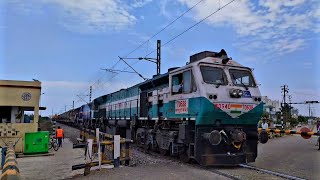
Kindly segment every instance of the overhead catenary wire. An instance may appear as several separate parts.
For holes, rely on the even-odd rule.
[[[162,45],[160,46],[163,47],[167,45],[182,35],[196,26],[218,12],[226,7],[235,1],[237,0],[233,0],[231,1],[230,1],[224,5],[220,7],[220,3],[219,6],[219,8],[215,11],[211,13],[207,16],[191,26],[180,33],[166,42]],[[150,38],[139,46],[130,52],[125,56],[123,57],[126,57],[137,50],[138,49],[151,39],[152,38]],[[123,71],[127,70],[131,65],[131,67],[141,61],[137,61],[135,62],[134,62],[127,67],[123,69]],[[188,12],[196,6],[203,1],[200,1],[186,11],[184,14],[186,14],[186,12]],[[146,55],[146,57],[155,52],[156,52],[156,49]],[[113,79],[114,77],[118,75],[119,74],[116,74],[107,81],[109,81]],[[157,34],[158,34],[166,28],[167,28],[167,26],[163,28],[163,29],[156,33]],[[117,62],[117,63],[122,60],[120,58]],[[182,17],[183,16],[179,17],[175,19],[177,19]],[[176,20],[172,21],[175,22]],[[156,35],[152,36],[153,37]],[[125,61],[124,62],[127,64]],[[139,76],[141,77],[140,74]],[[173,24],[172,22],[171,24]]]
[[[210,14],[196,23],[191,26],[175,36],[160,46],[163,47],[175,40],[175,39],[179,37],[185,33],[201,23],[210,17],[226,7],[235,1],[237,0],[232,0],[230,1],[221,7],[219,5],[219,8],[215,11]],[[157,51],[156,50],[156,49],[152,51],[148,54],[145,56],[148,56]]]
[[[220,0],[219,3],[219,8],[215,11],[210,14],[196,23],[191,26],[180,33],[169,40],[160,46],[163,47],[167,45],[185,33],[201,23],[213,15],[226,7],[235,1],[237,0],[233,0],[231,1],[230,1],[224,5],[220,7]],[[155,52],[156,52],[156,49],[155,49],[149,53],[144,57],[146,57],[150,55]],[[130,65],[132,66],[140,61],[137,61],[131,64]],[[194,5],[192,8],[195,7]]]
[[[172,21],[169,23],[164,27],[158,31],[145,41],[141,44],[128,53],[124,56],[123,56],[124,58],[128,56],[133,53],[139,49],[144,45],[147,43],[153,38],[162,32],[173,24],[178,20],[184,16],[186,14],[193,9],[203,1],[205,0],[201,0],[199,1],[191,7],[189,8],[184,12]],[[93,86],[98,83],[103,78],[105,74],[104,75],[97,79],[91,86]],[[117,65],[122,60],[120,59],[109,69],[112,69],[116,67]],[[85,90],[82,94],[86,92],[88,90]],[[102,86],[100,85],[98,88],[99,88]]]
[[[229,5],[235,1],[237,0],[232,0],[220,7],[220,3],[218,9],[207,16],[191,26],[186,29],[169,40],[160,46],[163,47],[167,45],[182,35],[190,30],[215,14]],[[174,20],[171,22],[166,26],[152,36],[147,40],[131,51],[123,57],[123,58],[128,56],[140,48],[145,44],[148,42],[157,35],[163,31],[179,19],[184,16],[184,15],[195,7],[203,1],[204,0],[202,0],[198,2],[193,6],[179,16]],[[112,69],[122,60],[120,59],[110,68]],[[150,55],[155,52],[156,52],[156,49],[152,51],[145,56],[146,57]],[[115,74],[107,81],[109,81],[116,77],[119,74]],[[129,65],[132,66],[141,61],[137,61]],[[124,71],[126,70],[130,67],[127,67],[122,70]]]
[[[203,1],[205,0],[201,0],[199,1],[191,7],[188,9],[183,13],[179,16],[164,27],[160,30],[154,34],[149,38],[137,47],[130,52],[125,56],[123,57],[126,57],[134,52],[140,48],[145,44],[148,42],[163,31],[173,24],[182,17],[194,8]]]

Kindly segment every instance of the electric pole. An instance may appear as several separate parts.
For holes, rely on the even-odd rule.
[[[290,95],[288,95],[289,100],[288,109],[288,118],[291,119],[292,119],[292,111],[293,107],[291,106],[291,102],[292,96]]]
[[[157,40],[157,56],[156,60],[157,68],[157,75],[160,75],[161,71],[161,40]]]
[[[89,100],[90,105],[89,103],[90,112],[89,110],[90,119],[89,117],[90,121],[90,126],[92,124],[92,120],[91,115],[92,111],[91,113],[92,109],[92,105],[91,101],[92,93],[92,86],[90,86]]]
[[[281,85],[281,89],[283,94],[283,103],[281,103],[281,110],[282,114],[281,118],[282,120],[281,124],[282,122],[282,127],[284,128],[286,127],[286,123],[288,119],[288,112],[290,108],[289,107],[287,103],[286,102],[286,94],[290,93],[289,92],[288,86],[286,85],[282,86]]]
[[[309,108],[309,116],[310,120],[312,115],[313,117],[311,109],[311,104],[318,103],[320,103],[319,101],[306,101],[305,103],[309,105],[308,110]]]
[[[309,102],[309,118],[311,118],[311,104]]]
[[[92,90],[92,86],[90,86],[89,101],[90,104],[91,102]]]
[[[156,58],[144,57],[132,58],[124,57],[120,57],[119,55],[120,60],[121,60],[125,63],[137,74],[142,78],[145,80],[147,79],[145,78],[139,73],[130,65],[124,60],[129,59],[145,60],[156,64],[157,68],[156,71],[157,69],[156,75],[160,75],[161,71],[161,40],[157,40],[157,48],[156,50],[157,54]],[[124,72],[124,71],[108,69],[103,69],[110,72]],[[131,73],[133,72],[128,72]]]
[[[286,93],[290,92],[289,91],[288,86],[286,85],[282,86],[281,85],[281,89],[283,94],[283,101],[285,105],[286,103]]]

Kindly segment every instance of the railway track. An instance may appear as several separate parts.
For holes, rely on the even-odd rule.
[[[147,154],[154,157],[159,158],[164,158],[171,161],[178,162],[191,167],[208,171],[233,180],[242,180],[247,178],[245,178],[240,176],[235,173],[228,173],[224,172],[217,167],[203,167],[199,165],[194,162],[188,163],[184,163],[175,157],[168,156],[164,156],[156,152],[150,151],[146,152],[142,147],[138,147],[138,145],[133,145],[132,148],[134,148],[139,151]],[[270,175],[278,177],[285,179],[296,180],[306,180],[306,179],[299,177],[290,175],[261,168],[253,166],[246,164],[241,164],[237,166],[235,168],[239,168],[245,169]],[[62,123],[68,126],[71,126],[69,125],[71,124]],[[78,129],[80,128],[73,126],[72,126],[71,127]]]
[[[177,158],[169,156],[164,156],[156,152],[150,151],[146,152],[143,148],[139,147],[136,145],[132,146],[132,148],[134,148],[139,151],[147,154],[154,157],[159,158],[164,158],[171,161],[180,163],[187,166],[191,167],[208,171],[233,180],[243,180],[233,175],[228,173],[222,172],[216,169],[205,167],[203,167],[199,165],[192,162],[190,163],[184,163],[177,159]]]
[[[257,171],[272,175],[287,179],[294,180],[306,180],[306,179],[294,176],[289,175],[282,173],[277,172],[260,168],[253,166],[245,164],[241,164],[237,166],[248,169]]]
[[[221,167],[204,167],[197,164],[193,162],[189,163],[184,163],[177,159],[177,158],[169,156],[164,156],[156,152],[150,151],[147,152],[142,148],[135,145],[135,146],[132,147],[135,148],[139,151],[155,157],[158,158],[164,158],[172,161],[181,163],[187,166],[208,171],[233,180],[243,180],[248,178],[238,176],[234,173],[227,173],[220,170],[218,169]],[[262,173],[278,177],[285,179],[294,180],[306,180],[306,179],[299,177],[290,175],[261,168],[253,166],[246,164],[240,164],[240,165],[230,168],[240,168]],[[226,167],[223,168],[226,169]]]

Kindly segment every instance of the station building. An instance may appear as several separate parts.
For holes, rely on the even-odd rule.
[[[0,147],[4,147],[9,142],[16,144],[15,149],[16,153],[24,153],[24,147],[25,133],[30,132],[38,132],[39,110],[44,108],[40,108],[39,106],[41,91],[41,82],[37,81],[20,81],[4,80],[0,80],[0,143]],[[33,114],[33,118],[29,118],[29,116],[25,116],[25,114]]]

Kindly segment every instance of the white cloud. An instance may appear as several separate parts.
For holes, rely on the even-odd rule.
[[[67,29],[74,32],[88,33],[105,32],[124,29],[133,25],[137,22],[137,18],[130,12],[136,8],[140,8],[151,2],[153,0],[136,0],[130,3],[126,1],[120,0],[39,0],[37,1],[33,0],[26,2],[22,0],[14,0],[9,2],[12,5],[19,11],[23,11],[23,13],[34,13],[38,11],[43,11],[42,6],[46,6],[55,7],[59,14],[59,24],[63,26]]]
[[[268,54],[272,53],[283,54],[292,52],[300,49],[304,47],[306,43],[305,33],[316,33],[320,32],[319,23],[319,2],[315,0],[308,1],[302,0],[292,0],[288,1],[282,0],[261,0],[257,2],[256,1],[242,0],[237,0],[205,21],[208,24],[214,26],[232,26],[239,36],[235,45],[241,49],[249,51],[253,49],[268,52]],[[207,0],[198,5],[193,12],[191,17],[195,20],[198,21],[229,2],[230,0],[211,1]],[[193,6],[199,0],[176,0],[180,3],[189,7]]]
[[[151,0],[134,0],[132,4],[131,3],[131,7],[135,8],[139,8],[144,6],[149,3],[153,1]]]
[[[163,0],[159,2],[160,12],[160,14],[167,18],[170,18],[171,16],[171,14],[167,11],[168,1],[169,0]]]
[[[283,39],[275,40],[273,44],[272,45],[272,49],[273,49],[280,52],[285,52],[289,53],[299,49],[302,48],[305,44],[305,43],[304,39],[293,39],[285,38]]]
[[[130,14],[127,9],[122,6],[121,2],[114,0],[92,0],[88,1],[82,0],[47,0],[52,3],[63,9],[62,10],[63,21],[62,23],[65,27],[73,31],[90,32],[105,32],[109,30],[119,30],[127,27],[136,23],[136,17]]]

